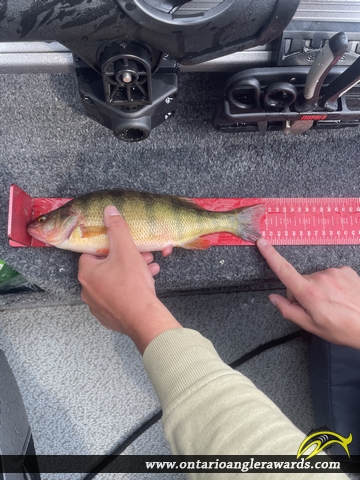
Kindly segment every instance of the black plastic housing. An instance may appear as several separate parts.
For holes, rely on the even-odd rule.
[[[157,64],[161,52],[165,52],[181,63],[194,64],[259,45],[264,45],[280,35],[293,16],[301,0],[226,0],[217,7],[205,11],[203,15],[197,15],[182,19],[171,13],[161,11],[159,5],[164,2],[132,0],[70,0],[66,2],[55,0],[46,0],[35,2],[31,0],[9,0],[0,3],[0,42],[43,40],[56,40],[63,44],[79,56],[89,65],[100,73],[101,67],[101,54],[108,43],[126,39],[148,45],[153,51],[153,65]],[[164,3],[170,10],[175,3],[169,1]]]
[[[263,103],[264,93],[268,85],[277,82],[285,82],[296,87],[299,92],[304,86],[309,68],[304,66],[296,66],[294,67],[281,67],[250,69],[230,77],[224,87],[213,116],[213,126],[221,132],[230,133],[247,132],[251,131],[263,134],[270,131],[286,130],[289,122],[313,122],[311,128],[320,129],[351,127],[356,127],[360,125],[360,88],[354,87],[345,95],[338,99],[337,108],[333,111],[327,111],[317,106],[311,111],[304,113],[297,112],[293,104],[275,108],[266,108]],[[345,71],[345,67],[334,67],[326,79],[325,84],[330,83]],[[260,90],[258,97],[254,100],[252,91],[244,87],[249,85],[249,79],[256,80]],[[238,97],[243,99],[241,104],[233,99],[233,91],[236,91]]]
[[[105,94],[102,76],[92,69],[84,62],[77,58],[75,64],[80,94],[84,109],[88,117],[112,130],[117,138],[129,142],[135,142],[146,139],[149,135],[152,129],[174,115],[177,106],[178,74],[178,64],[168,57],[163,59],[157,71],[151,77],[151,102],[131,102],[113,105]]]

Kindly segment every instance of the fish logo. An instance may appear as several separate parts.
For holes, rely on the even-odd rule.
[[[343,447],[347,454],[350,459],[350,455],[348,446],[352,441],[352,436],[351,432],[347,438],[346,438],[338,434],[327,429],[327,427],[323,427],[322,429],[314,430],[311,431],[301,444],[298,450],[297,454],[297,458],[304,454],[310,447],[315,446],[314,450],[307,456],[305,460],[306,460],[316,455],[322,451],[329,448],[333,444],[337,443]]]

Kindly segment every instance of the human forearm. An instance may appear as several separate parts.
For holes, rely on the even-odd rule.
[[[144,352],[144,365],[153,383],[163,408],[163,425],[176,454],[269,454],[284,453],[285,443],[288,449],[285,453],[294,454],[304,437],[270,400],[243,375],[235,371],[222,362],[211,343],[197,332],[187,329],[180,331],[167,332],[156,338]],[[276,436],[282,439],[277,443]]]
[[[223,363],[210,342],[193,330],[184,329],[163,333],[152,342],[145,351],[143,359],[145,368],[153,384],[163,409],[163,424],[165,433],[174,454],[197,455],[296,455],[298,447],[304,439],[304,434],[297,429],[265,395],[255,387],[251,381],[241,374],[233,370]],[[217,478],[207,472],[206,479]],[[200,474],[190,478],[202,478]],[[347,478],[340,474],[337,478]]]
[[[158,336],[164,332],[176,328],[182,328],[180,324],[160,301],[156,301],[148,307],[144,313],[136,318],[131,325],[131,329],[127,333],[134,342],[140,353],[143,354],[147,346]]]

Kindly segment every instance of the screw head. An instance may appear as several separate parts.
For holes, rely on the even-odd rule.
[[[126,83],[131,83],[132,81],[132,76],[130,72],[124,72],[121,77],[123,82]]]
[[[92,105],[94,104],[93,100],[89,97],[87,96],[83,96],[82,98],[84,102],[89,103],[87,104]]]

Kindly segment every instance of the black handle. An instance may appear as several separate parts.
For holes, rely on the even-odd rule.
[[[357,83],[360,81],[360,56],[352,65],[348,67],[346,71],[339,76],[330,84],[321,91],[321,96],[320,96],[318,104],[322,107],[329,111],[336,111],[338,107],[338,103],[337,101],[340,96],[350,89]]]
[[[308,73],[304,89],[299,95],[296,104],[296,109],[300,112],[308,111],[317,106],[317,102],[319,98],[320,91],[324,81],[331,69],[345,53],[348,46],[348,40],[346,34],[342,32],[339,32],[331,38],[327,44],[321,49],[317,56]]]
[[[226,95],[229,102],[239,108],[243,110],[260,110],[261,108],[260,102],[261,88],[259,81],[253,77],[248,77],[236,82],[227,90]]]
[[[277,82],[271,84],[267,86],[264,92],[263,105],[265,109],[275,109],[284,108],[285,106],[289,106],[294,103],[297,97],[297,90],[295,86],[290,83],[286,82]]]

